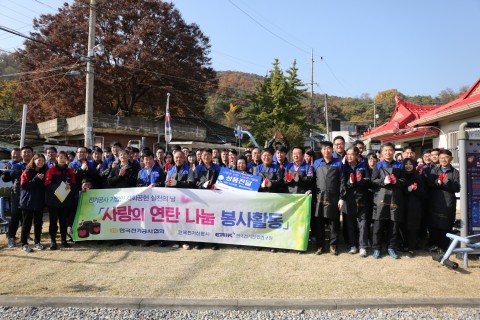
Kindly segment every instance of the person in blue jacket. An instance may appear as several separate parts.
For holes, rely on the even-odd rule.
[[[399,228],[400,224],[404,221],[404,205],[403,194],[405,182],[403,167],[402,163],[394,160],[395,147],[391,142],[387,142],[381,145],[381,152],[383,160],[379,161],[373,169],[372,176],[372,182],[375,188],[373,218],[374,222],[373,237],[373,252],[372,256],[377,259],[381,257],[382,242],[384,233],[387,233],[387,254],[394,259],[398,259],[399,257],[395,250],[398,244]]]
[[[338,236],[340,225],[340,211],[343,205],[345,189],[343,175],[343,166],[341,158],[333,158],[333,144],[329,141],[323,141],[321,144],[321,152],[323,157],[314,162],[315,181],[316,205],[315,215],[316,221],[316,226],[315,230],[316,234],[317,249],[315,254],[319,255],[324,252],[325,238],[325,225],[328,223],[330,227],[330,253],[333,255],[338,255],[337,245],[338,241]]]
[[[22,211],[23,221],[21,232],[21,243],[23,251],[29,253],[34,250],[28,245],[28,240],[33,220],[34,228],[34,247],[38,250],[44,250],[45,248],[41,243],[41,237],[43,221],[43,211],[45,204],[45,186],[44,188],[45,174],[47,169],[45,157],[41,154],[35,153],[32,159],[26,167],[21,176],[20,183],[21,186],[19,206]]]
[[[142,156],[142,161],[144,166],[138,173],[137,182],[136,187],[165,187],[165,175],[163,171],[163,168],[158,165],[155,165],[154,154],[150,151],[146,151]]]
[[[21,176],[27,165],[33,157],[33,148],[29,146],[23,146],[21,150],[22,161],[17,163],[12,166],[10,173],[11,180],[13,181],[13,185],[11,193],[11,219],[8,226],[8,247],[13,249],[16,245],[15,238],[21,218],[21,210],[19,210],[20,189],[20,180]]]
[[[201,157],[202,162],[195,168],[194,172],[195,184],[198,189],[204,189],[208,190],[212,188],[216,182],[220,172],[221,167],[218,165],[213,163],[212,149],[207,148],[203,150]],[[218,244],[214,243],[209,244],[205,244],[209,246],[213,250],[218,250]],[[203,244],[201,243],[194,244],[195,249],[203,249]]]
[[[346,229],[348,242],[350,249],[349,254],[355,254],[358,252],[359,244],[359,232],[357,220],[361,215],[366,206],[364,194],[365,189],[364,189],[362,184],[365,182],[364,177],[366,174],[365,162],[360,162],[358,157],[359,153],[359,149],[356,147],[349,147],[346,151],[344,170],[344,181],[346,188],[345,200],[343,208],[342,208],[344,228]],[[362,251],[362,258],[365,252]]]

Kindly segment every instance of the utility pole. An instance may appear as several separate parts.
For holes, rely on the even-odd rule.
[[[310,90],[310,96],[312,100],[313,98],[313,94],[314,76],[314,62],[315,62],[313,58],[313,49],[312,47],[311,54],[311,73]]]
[[[376,111],[376,100],[374,97],[374,105],[373,103],[374,108],[373,123],[373,127],[375,130],[376,126],[376,114],[377,116]]]
[[[93,109],[94,87],[94,57],[95,37],[96,15],[96,8],[97,0],[90,0],[89,34],[88,41],[88,54],[87,58],[86,81],[85,117],[84,141],[84,146],[90,148],[94,145],[93,138]]]
[[[326,126],[326,130],[327,138],[329,133],[329,128],[328,111],[327,96],[326,92],[324,98],[326,99],[324,100],[325,106],[325,118]]]
[[[25,136],[27,116],[27,104],[23,104],[22,118],[21,131],[20,148],[23,148],[25,144]]]

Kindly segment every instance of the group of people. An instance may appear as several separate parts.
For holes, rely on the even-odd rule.
[[[248,174],[262,177],[259,192],[305,194],[312,197],[311,222],[311,238],[315,244],[315,254],[319,255],[327,251],[334,255],[338,254],[339,236],[342,224],[344,242],[350,247],[349,253],[367,257],[367,248],[371,248],[373,258],[382,257],[382,245],[386,245],[387,254],[394,259],[399,259],[398,249],[412,257],[421,240],[429,236],[430,250],[446,250],[449,241],[445,234],[452,229],[456,211],[456,192],[460,191],[459,172],[451,166],[452,155],[449,150],[434,149],[423,152],[422,162],[415,160],[415,152],[409,147],[404,148],[402,162],[394,160],[395,146],[388,142],[383,144],[378,154],[373,153],[363,156],[365,145],[360,139],[346,149],[344,137],[338,136],[332,141],[323,141],[318,159],[312,149],[297,146],[290,149],[288,142],[274,145],[274,138],[263,148],[246,148],[242,155],[235,149],[204,149],[192,150],[175,145],[168,151],[160,147],[154,153],[149,149],[124,148],[116,141],[108,149],[78,147],[74,156],[50,146],[44,153],[33,153],[32,147],[14,148],[11,153],[10,170],[2,174],[3,181],[13,181],[11,200],[12,216],[8,230],[8,247],[16,247],[15,238],[21,220],[21,248],[26,252],[46,249],[41,242],[42,220],[44,208],[48,208],[50,224],[50,250],[57,250],[57,233],[60,228],[61,247],[68,248],[67,237],[71,232],[80,192],[92,188],[159,187],[213,189],[222,166]],[[34,227],[34,247],[28,245],[32,223]],[[64,188],[65,200],[57,196],[60,188]],[[214,243],[211,249],[219,249]],[[286,158],[291,153],[291,162]]]

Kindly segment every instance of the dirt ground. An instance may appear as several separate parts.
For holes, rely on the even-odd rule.
[[[311,253],[282,252],[272,253],[265,248],[258,252],[255,248],[223,246],[217,252],[209,249],[187,251],[183,249],[161,248],[157,245],[146,247],[140,242],[136,247],[130,244],[110,246],[105,242],[77,242],[69,249],[36,251],[27,255],[20,248],[8,249],[3,234],[0,239],[0,268],[3,281],[0,291],[0,295],[83,296],[103,296],[177,298],[288,298],[292,299],[420,297],[478,297],[480,293],[480,261],[470,261],[469,268],[464,270],[461,261],[456,260],[460,265],[460,269],[452,270],[440,265],[425,252],[421,252],[413,259],[403,257],[397,261],[387,256],[379,260],[347,254],[347,247],[341,247],[340,256],[326,254],[318,256]],[[44,224],[43,244],[49,245],[47,233],[48,224]]]

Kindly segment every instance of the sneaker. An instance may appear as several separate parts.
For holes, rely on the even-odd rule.
[[[277,249],[273,248],[270,250],[272,253],[276,253],[277,251]]]
[[[40,250],[45,250],[45,246],[44,245],[40,243],[36,243],[35,245],[35,249]]]
[[[62,247],[66,249],[67,248],[71,248],[71,245],[67,243],[69,242],[64,241],[62,243]]]
[[[218,250],[219,248],[217,244],[213,244],[211,248],[213,250]]]
[[[394,259],[399,259],[399,257],[393,248],[389,248],[387,251],[389,256]]]
[[[372,255],[375,259],[379,259],[381,257],[381,253],[380,250],[376,249],[376,251],[375,249]]]
[[[358,251],[359,250],[355,247],[351,247],[349,253],[350,254],[356,254]]]
[[[15,239],[13,238],[8,238],[8,248],[12,248],[16,247]]]
[[[203,249],[203,245],[199,244],[196,244],[194,247],[194,249],[199,250]]]
[[[192,249],[191,248],[189,244],[183,244],[182,248],[183,246],[183,249],[188,250]]]
[[[360,251],[360,257],[364,258],[367,257],[367,250],[365,248],[361,248]]]
[[[320,255],[324,252],[323,248],[318,248],[315,252],[314,254],[316,255]]]
[[[337,256],[338,254],[337,247],[335,246],[330,246],[330,253],[333,255]]]
[[[160,241],[159,246],[163,248],[164,247],[166,247],[166,242],[164,241]]]
[[[172,245],[172,249],[179,249],[180,248],[180,244],[176,243]]]
[[[27,244],[26,244],[22,246],[22,250],[27,253],[30,253],[34,250]]]
[[[406,257],[409,258],[413,258],[414,256],[414,252],[413,251],[409,251],[406,253]]]
[[[52,244],[51,242],[50,249],[51,250],[57,250],[58,248],[57,244],[54,242]]]

